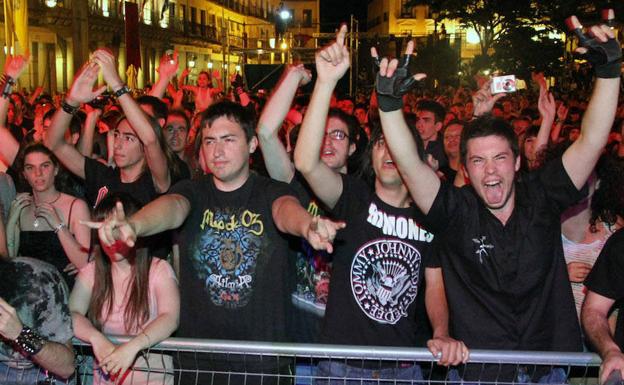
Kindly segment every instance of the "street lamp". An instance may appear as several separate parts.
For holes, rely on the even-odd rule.
[[[45,0],[45,3],[47,7],[52,8],[56,7],[57,3],[57,0]]]

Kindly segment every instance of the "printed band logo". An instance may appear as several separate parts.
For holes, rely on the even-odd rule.
[[[383,239],[370,242],[361,247],[356,254],[351,267],[351,285],[354,298],[364,313],[370,318],[381,323],[395,324],[403,317],[408,316],[407,310],[416,297],[418,291],[421,256],[419,251],[413,246],[405,242],[398,240]]]
[[[258,258],[263,258],[262,237],[264,226],[259,214],[246,210],[225,209],[220,211],[205,210],[200,227],[203,231],[198,241],[197,247],[191,257],[199,278],[204,284],[206,291],[214,305],[232,309],[239,308],[246,306],[252,298]]]

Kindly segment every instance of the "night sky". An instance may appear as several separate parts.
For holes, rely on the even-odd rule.
[[[341,22],[349,22],[349,18],[352,13],[359,21],[360,31],[366,30],[366,15],[368,0],[320,0],[320,12],[321,32],[332,32],[339,26]]]

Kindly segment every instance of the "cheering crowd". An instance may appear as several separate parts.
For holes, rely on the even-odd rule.
[[[579,31],[581,49],[596,75],[590,94],[550,90],[543,75],[535,73],[528,89],[512,93],[492,93],[491,79],[477,79],[477,89],[449,88],[433,94],[416,87],[426,75],[410,72],[415,43],[409,42],[401,58],[384,58],[373,48],[371,55],[377,71],[374,92],[354,98],[336,95],[336,85],[350,67],[349,51],[345,46],[346,26],[341,27],[332,43],[316,53],[316,79],[302,64],[288,66],[268,98],[247,91],[240,75],[234,75],[227,93],[218,74],[199,73],[196,85],[185,85],[189,70],[180,71],[177,53],[161,58],[158,82],[138,96],[119,78],[117,60],[107,49],[96,49],[62,98],[19,93],[14,86],[29,64],[28,56],[8,56],[0,83],[0,158],[8,170],[0,175],[0,384],[34,384],[43,381],[75,381],[72,336],[92,345],[94,384],[291,383],[292,360],[186,353],[171,356],[146,350],[168,337],[382,346],[427,347],[452,381],[567,382],[564,368],[545,367],[527,371],[518,366],[470,364],[470,349],[541,351],[596,351],[603,359],[601,383],[615,370],[624,374],[624,317],[618,317],[617,301],[624,298],[624,173],[624,103],[620,103],[621,48],[610,26],[596,25],[585,35]],[[315,367],[316,382],[332,383],[331,377],[421,381],[429,375],[418,364],[320,360]],[[237,373],[284,374],[267,380]],[[132,335],[127,343],[115,344],[109,335]],[[298,89],[313,80],[315,85],[309,98]],[[100,73],[107,84],[97,85]]]

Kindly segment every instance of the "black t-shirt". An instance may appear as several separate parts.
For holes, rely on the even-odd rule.
[[[121,182],[120,169],[109,167],[96,160],[89,158],[85,158],[85,166],[84,170],[85,174],[86,196],[87,200],[91,207],[95,207],[109,192],[124,192],[129,194],[136,199],[143,205],[147,204],[158,196],[150,171],[145,171],[136,181],[129,183],[125,183]]]
[[[429,246],[434,236],[418,224],[422,214],[413,206],[406,208],[396,208],[385,203],[362,181],[351,176],[342,175],[343,192],[332,212],[335,219],[346,221],[346,228],[338,233],[334,243],[333,267],[328,301],[321,339],[325,343],[358,345],[405,346],[424,346],[431,333],[424,304],[424,268],[438,266],[430,257]]]
[[[515,209],[504,226],[487,208],[470,185],[460,189],[443,182],[425,222],[433,232],[440,235],[439,256],[443,271],[450,314],[450,329],[453,337],[464,341],[469,348],[487,349],[558,351],[581,351],[581,337],[561,244],[560,215],[563,210],[584,196],[583,192],[577,190],[558,159],[548,164],[529,178],[515,184]]]
[[[445,169],[448,165],[448,159],[444,151],[444,147],[443,142],[439,134],[437,139],[428,142],[425,148],[425,154],[432,155],[434,159],[438,160],[438,169]]]
[[[282,278],[285,270],[288,247],[286,237],[279,233],[272,218],[272,204],[278,198],[285,195],[294,195],[286,184],[262,177],[252,173],[243,186],[232,192],[219,191],[214,184],[212,175],[195,180],[185,180],[173,186],[170,192],[184,196],[190,203],[190,212],[179,233],[181,259],[180,264],[181,317],[178,335],[182,337],[267,341],[283,341],[285,337],[285,303],[288,295]]]
[[[587,288],[596,293],[619,302],[619,309],[614,339],[621,350],[624,351],[624,302],[620,300],[624,299],[624,283],[622,280],[624,276],[624,229],[620,229],[608,239],[603,248],[590,273],[584,283]]]

